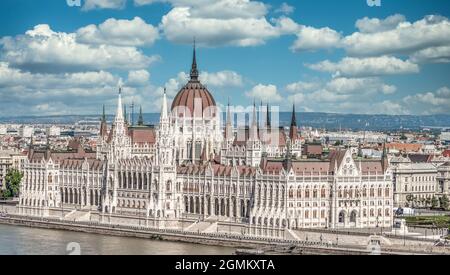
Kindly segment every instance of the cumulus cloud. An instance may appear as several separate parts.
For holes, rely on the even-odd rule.
[[[265,102],[277,102],[282,101],[282,98],[278,91],[277,87],[274,85],[267,85],[259,84],[255,86],[249,91],[246,94],[247,97],[255,99],[259,99]]]
[[[205,85],[217,87],[239,87],[243,85],[243,77],[237,73],[233,71],[222,71],[214,73],[202,72],[200,75],[200,79]]]
[[[286,86],[286,90],[292,93],[296,93],[307,92],[317,89],[321,86],[321,84],[317,82],[306,82],[300,81],[298,82],[297,82],[289,84]]]
[[[150,74],[148,71],[144,70],[138,70],[134,71],[130,71],[128,75],[128,79],[126,85],[133,86],[143,86],[149,83],[150,78]]]
[[[82,10],[87,11],[97,9],[121,9],[125,7],[126,3],[127,0],[85,0],[84,3]]]
[[[408,96],[403,99],[404,104],[408,106],[410,110],[414,110],[416,114],[419,113],[424,115],[439,114],[450,114],[450,89],[447,87],[443,87],[434,92],[418,93],[420,94],[412,95]]]
[[[32,73],[13,68],[4,62],[0,62],[0,95],[2,99],[0,111],[0,115],[6,116],[17,115],[35,115],[58,114],[82,114],[94,112],[100,109],[101,104],[109,102],[117,92],[117,84],[120,78],[108,72],[100,71],[52,74],[40,73]]]
[[[449,63],[450,61],[450,44],[449,46],[435,47],[433,47],[421,50],[416,52],[411,55],[411,61],[419,63]]]
[[[125,46],[137,46],[152,45],[159,37],[159,32],[157,28],[147,23],[139,17],[136,17],[131,20],[119,20],[112,18],[109,19],[97,26],[92,24],[79,29],[77,32],[77,41],[81,43],[92,44],[103,44]]]
[[[290,14],[294,12],[295,10],[295,8],[284,2],[280,5],[281,6],[274,11],[277,13]]]
[[[302,26],[297,34],[297,39],[291,47],[291,51],[305,51],[312,50],[312,51],[320,49],[334,48],[339,44],[342,37],[341,34],[327,27],[318,29],[313,27],[306,26]]]
[[[445,46],[450,44],[450,22],[446,17],[431,15],[413,23],[407,22],[401,22],[394,28],[383,31],[371,32],[356,32],[344,38],[342,41],[343,46],[349,54],[361,56],[372,56],[392,54],[410,54],[432,47],[436,47]]]
[[[306,65],[311,69],[319,71],[332,73],[335,76],[358,77],[405,74],[418,73],[419,71],[419,66],[409,61],[404,61],[395,57],[381,56],[382,57],[358,58],[347,57],[336,63],[331,62],[328,60],[314,64]]]
[[[8,62],[12,66],[25,70],[39,72],[53,72],[53,73],[91,70],[118,69],[141,69],[146,68],[155,61],[159,60],[159,56],[147,56],[135,47],[122,47],[111,45],[90,45],[78,43],[76,39],[76,34],[72,33],[56,32],[50,29],[50,25],[36,25],[33,30],[27,31],[24,35],[20,35],[13,37],[5,37],[0,40],[0,44],[3,48],[1,59]]]
[[[326,89],[333,92],[337,94],[347,94],[358,93],[367,95],[368,94],[380,92],[384,94],[391,94],[396,91],[396,87],[391,85],[387,85],[382,82],[379,78],[335,78],[326,84]]]
[[[162,1],[172,3],[173,8],[162,19],[160,27],[167,39],[173,42],[180,43],[191,43],[193,35],[200,45],[209,46],[221,46],[228,45],[244,47],[260,45],[264,44],[266,41],[297,30],[298,26],[295,22],[290,19],[285,17],[275,18],[271,20],[267,20],[268,7],[262,2],[246,0],[203,0],[197,1],[175,0]],[[139,5],[157,2],[155,1],[141,1],[134,2]]]
[[[405,22],[406,20],[405,16],[400,14],[395,14],[384,19],[372,18],[365,17],[356,21],[356,26],[359,30],[362,33],[374,33],[386,31],[394,29],[401,23]]]

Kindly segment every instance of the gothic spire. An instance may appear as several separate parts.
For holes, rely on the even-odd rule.
[[[103,105],[102,121],[102,122],[106,122],[106,118],[105,105]]]
[[[293,126],[297,127],[296,113],[295,108],[295,104],[293,104],[292,118],[291,121],[291,127]]]
[[[116,115],[116,121],[123,121],[124,117],[123,113],[122,96],[122,88],[120,85],[119,90],[118,103]]]
[[[269,104],[267,104],[266,119],[266,128],[269,128],[267,129],[271,128],[271,117]]]
[[[292,142],[293,141],[298,139],[298,130],[296,118],[295,107],[295,103],[293,106],[293,109],[291,123],[289,136]]]
[[[197,66],[196,53],[196,42],[194,38],[193,53],[193,60],[191,69],[190,74],[191,81],[198,81],[199,74]]]
[[[161,112],[161,120],[164,120],[168,118],[168,112],[167,101],[166,92],[166,88],[164,88],[164,92],[162,105]]]
[[[124,107],[124,113],[125,123],[128,124],[127,109],[126,104]]]
[[[140,106],[140,109],[138,121],[138,126],[143,126],[144,124],[143,114],[142,110],[142,106]]]

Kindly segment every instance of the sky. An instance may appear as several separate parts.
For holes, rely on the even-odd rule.
[[[367,0],[190,0],[1,0],[0,6],[0,116],[99,114],[105,104],[108,113],[114,113],[119,85],[123,86],[124,101],[128,106],[133,102],[147,113],[160,112],[163,92],[165,87],[170,101],[187,81],[192,60],[193,41],[195,36],[200,77],[221,107],[230,99],[232,105],[246,107],[256,102],[268,103],[287,111],[295,103],[297,111],[370,114],[408,114],[417,115],[450,114],[450,2],[446,0],[380,0],[380,6],[369,5]]]

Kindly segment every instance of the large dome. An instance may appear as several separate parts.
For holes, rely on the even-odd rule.
[[[194,47],[193,61],[190,75],[190,79],[188,83],[180,90],[174,99],[171,108],[172,112],[176,112],[177,117],[187,116],[191,116],[195,113],[196,115],[200,115],[205,114],[208,116],[215,116],[216,112],[215,108],[216,104],[214,98],[205,86],[201,84],[198,77],[199,75],[197,67],[196,56],[196,52]],[[187,114],[188,109],[190,113]]]

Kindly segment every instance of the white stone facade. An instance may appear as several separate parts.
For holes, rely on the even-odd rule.
[[[50,152],[48,147],[45,153],[31,152],[23,170],[25,175],[21,190],[20,205],[22,213],[36,215],[51,215],[59,210],[67,211],[72,210],[91,211],[111,221],[112,217],[129,221],[144,219],[148,224],[181,227],[184,220],[225,223],[242,226],[248,233],[258,235],[275,235],[287,228],[344,228],[389,227],[392,223],[393,189],[390,171],[382,161],[355,161],[350,151],[333,151],[328,158],[321,160],[301,160],[301,143],[294,114],[289,135],[278,129],[274,130],[267,125],[274,138],[282,139],[275,148],[263,140],[263,127],[257,125],[255,117],[243,140],[238,139],[240,129],[234,129],[229,122],[223,128],[214,110],[210,115],[190,116],[181,115],[178,109],[169,110],[165,94],[161,110],[160,124],[155,128],[129,127],[124,119],[120,93],[116,116],[110,131],[103,120],[97,151],[60,154]],[[191,74],[191,87],[202,87],[196,80],[196,69],[194,65]]]

